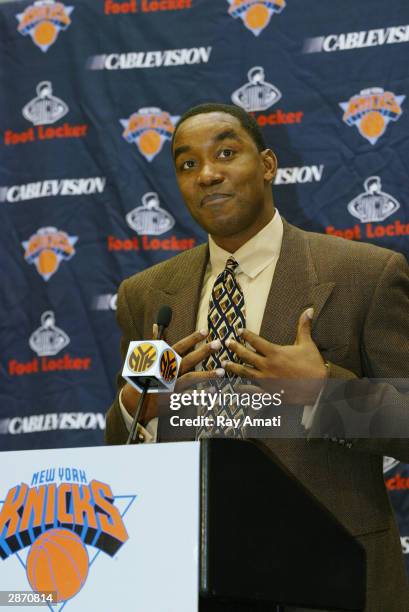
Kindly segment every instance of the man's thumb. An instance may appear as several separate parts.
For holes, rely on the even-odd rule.
[[[302,313],[299,319],[298,324],[296,342],[298,344],[305,342],[311,341],[311,327],[313,315],[314,313],[313,308],[310,307]]]

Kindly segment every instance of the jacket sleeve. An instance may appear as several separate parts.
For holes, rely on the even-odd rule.
[[[355,374],[335,364],[330,364],[329,379],[309,433],[308,438],[324,437],[359,451],[391,456],[409,464],[409,267],[405,257],[393,253],[388,260],[374,290],[363,325],[360,344],[364,378],[358,379]]]

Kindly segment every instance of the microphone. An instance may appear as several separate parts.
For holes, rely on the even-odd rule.
[[[157,320],[157,324],[159,329],[158,334],[158,340],[162,339],[164,331],[169,325],[171,321],[172,317],[172,311],[171,307],[167,305],[162,305],[158,313]]]
[[[172,316],[172,309],[167,305],[163,305],[159,310],[157,318],[158,332],[158,340],[130,341],[122,372],[123,378],[141,393],[126,444],[130,444],[135,439],[138,422],[147,393],[160,393],[172,391],[176,383],[181,358],[166,342],[162,340],[165,329],[169,326]]]

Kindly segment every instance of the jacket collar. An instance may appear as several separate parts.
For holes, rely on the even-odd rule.
[[[295,340],[299,315],[308,307],[312,306],[314,310],[313,326],[335,285],[333,282],[321,284],[318,279],[309,246],[308,234],[283,220],[284,231],[280,255],[277,263],[260,330],[260,335],[269,341],[280,344],[292,344]],[[173,316],[165,338],[171,344],[195,331],[197,314],[203,280],[209,256],[208,244],[204,244],[189,252],[188,264],[178,266],[164,288],[151,288],[150,302],[155,310],[162,304],[167,304],[172,308]],[[152,330],[146,330],[149,334]]]

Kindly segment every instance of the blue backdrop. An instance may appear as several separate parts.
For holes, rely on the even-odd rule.
[[[119,366],[119,333],[114,316],[117,286],[124,277],[193,246],[205,239],[184,208],[175,180],[170,155],[170,141],[176,120],[188,107],[205,101],[233,102],[253,113],[278,157],[280,167],[273,193],[279,211],[291,222],[304,228],[375,243],[409,255],[409,128],[407,55],[409,47],[409,8],[406,0],[317,1],[291,0],[88,0],[62,3],[44,0],[4,4],[0,9],[0,115],[1,119],[0,214],[0,255],[2,263],[1,330],[0,443],[2,450],[102,444],[105,412],[114,394],[114,379]],[[400,521],[403,548],[409,562],[409,467],[387,462],[385,476]]]

